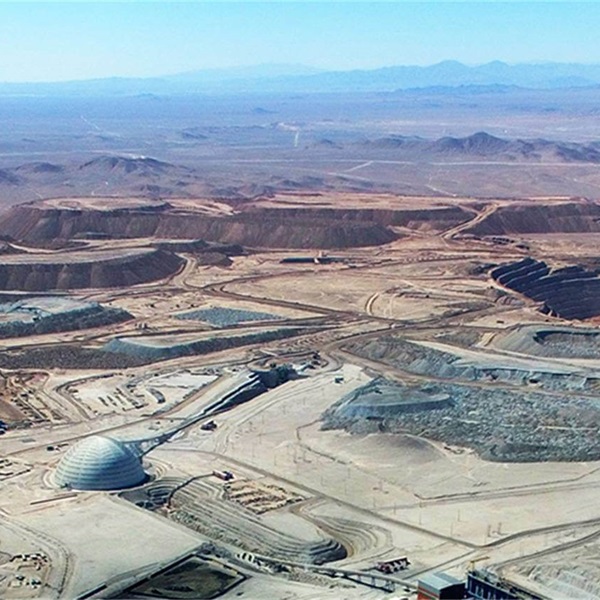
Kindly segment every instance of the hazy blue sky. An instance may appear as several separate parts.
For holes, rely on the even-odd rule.
[[[512,63],[528,61],[600,62],[600,8],[596,2],[424,2],[410,3],[401,1],[372,3],[350,1],[342,2],[158,2],[5,2],[0,0],[0,81],[31,81],[76,79],[112,76],[149,76],[198,69],[269,63],[298,63],[329,69],[371,68],[399,64],[431,64],[448,58],[474,64],[497,59]]]

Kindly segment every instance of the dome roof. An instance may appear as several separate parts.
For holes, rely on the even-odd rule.
[[[68,450],[58,465],[54,480],[57,486],[83,490],[109,490],[120,489],[134,486],[143,482],[146,478],[140,459],[132,450],[120,441],[102,436],[92,436],[82,440]]]

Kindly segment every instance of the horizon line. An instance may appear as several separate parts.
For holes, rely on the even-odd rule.
[[[310,69],[315,73],[285,73],[270,75],[249,75],[247,79],[274,79],[288,77],[308,77],[321,75],[329,73],[345,73],[368,72],[397,68],[404,68],[427,69],[448,63],[460,65],[472,69],[488,66],[494,64],[501,64],[508,67],[529,66],[548,66],[552,65],[593,67],[600,66],[600,61],[588,62],[581,62],[546,60],[527,60],[515,62],[509,62],[497,59],[479,63],[466,63],[457,59],[447,58],[433,63],[423,64],[396,63],[367,68],[337,68],[329,69],[303,63],[275,62],[267,62],[248,64],[241,64],[222,67],[200,67],[196,69],[188,69],[154,75],[106,75],[97,77],[48,80],[0,80],[0,85],[46,85],[94,82],[108,80],[157,80],[185,75],[205,73],[221,73],[225,74],[230,71],[259,69],[263,67],[284,67]],[[245,77],[236,77],[235,79],[243,80]]]

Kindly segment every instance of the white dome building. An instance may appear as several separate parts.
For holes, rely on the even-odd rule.
[[[60,487],[67,487],[78,490],[114,490],[132,487],[142,483],[147,477],[143,469],[140,458],[128,447],[120,441],[105,436],[92,436],[82,440],[68,450],[58,465],[54,478],[55,484]]]

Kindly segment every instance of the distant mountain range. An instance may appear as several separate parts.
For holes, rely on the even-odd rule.
[[[559,142],[542,139],[524,140],[520,139],[512,140],[500,138],[484,132],[478,132],[472,135],[460,138],[447,136],[434,140],[428,140],[416,137],[396,136],[392,135],[365,142],[365,147],[399,155],[416,161],[423,160],[435,160],[448,161],[465,159],[522,162],[591,163],[600,164],[600,142],[584,144],[567,142]]]
[[[267,65],[229,69],[210,69],[152,78],[113,78],[51,83],[0,83],[0,95],[37,95],[44,96],[157,94],[162,95],[201,93],[272,93],[389,92],[400,90],[424,88],[471,88],[496,86],[547,89],[600,86],[600,64],[541,63],[511,65],[497,61],[478,66],[468,66],[456,61],[446,61],[430,66],[395,66],[369,70],[335,71],[322,71],[300,65]]]
[[[221,179],[207,175],[206,171],[142,156],[100,155],[90,160],[63,163],[29,162],[11,168],[0,168],[0,198],[19,202],[37,197],[92,195],[125,195],[167,198],[172,197],[196,197],[207,194],[216,197],[240,198],[271,194],[277,191],[323,190],[339,183],[334,173],[329,180],[324,174],[316,176],[276,175],[259,181],[259,186],[243,178],[235,181],[228,175],[226,188],[220,187]],[[317,163],[328,156],[347,156],[350,161],[355,156],[376,161],[409,161],[418,168],[419,163],[454,164],[466,161],[470,164],[485,163],[544,164],[553,165],[569,164],[600,165],[600,142],[585,143],[556,142],[543,139],[502,139],[483,132],[479,132],[466,137],[444,137],[433,140],[418,137],[393,135],[355,142],[342,146],[323,140],[311,148],[307,147],[303,155],[305,161],[312,155]]]

